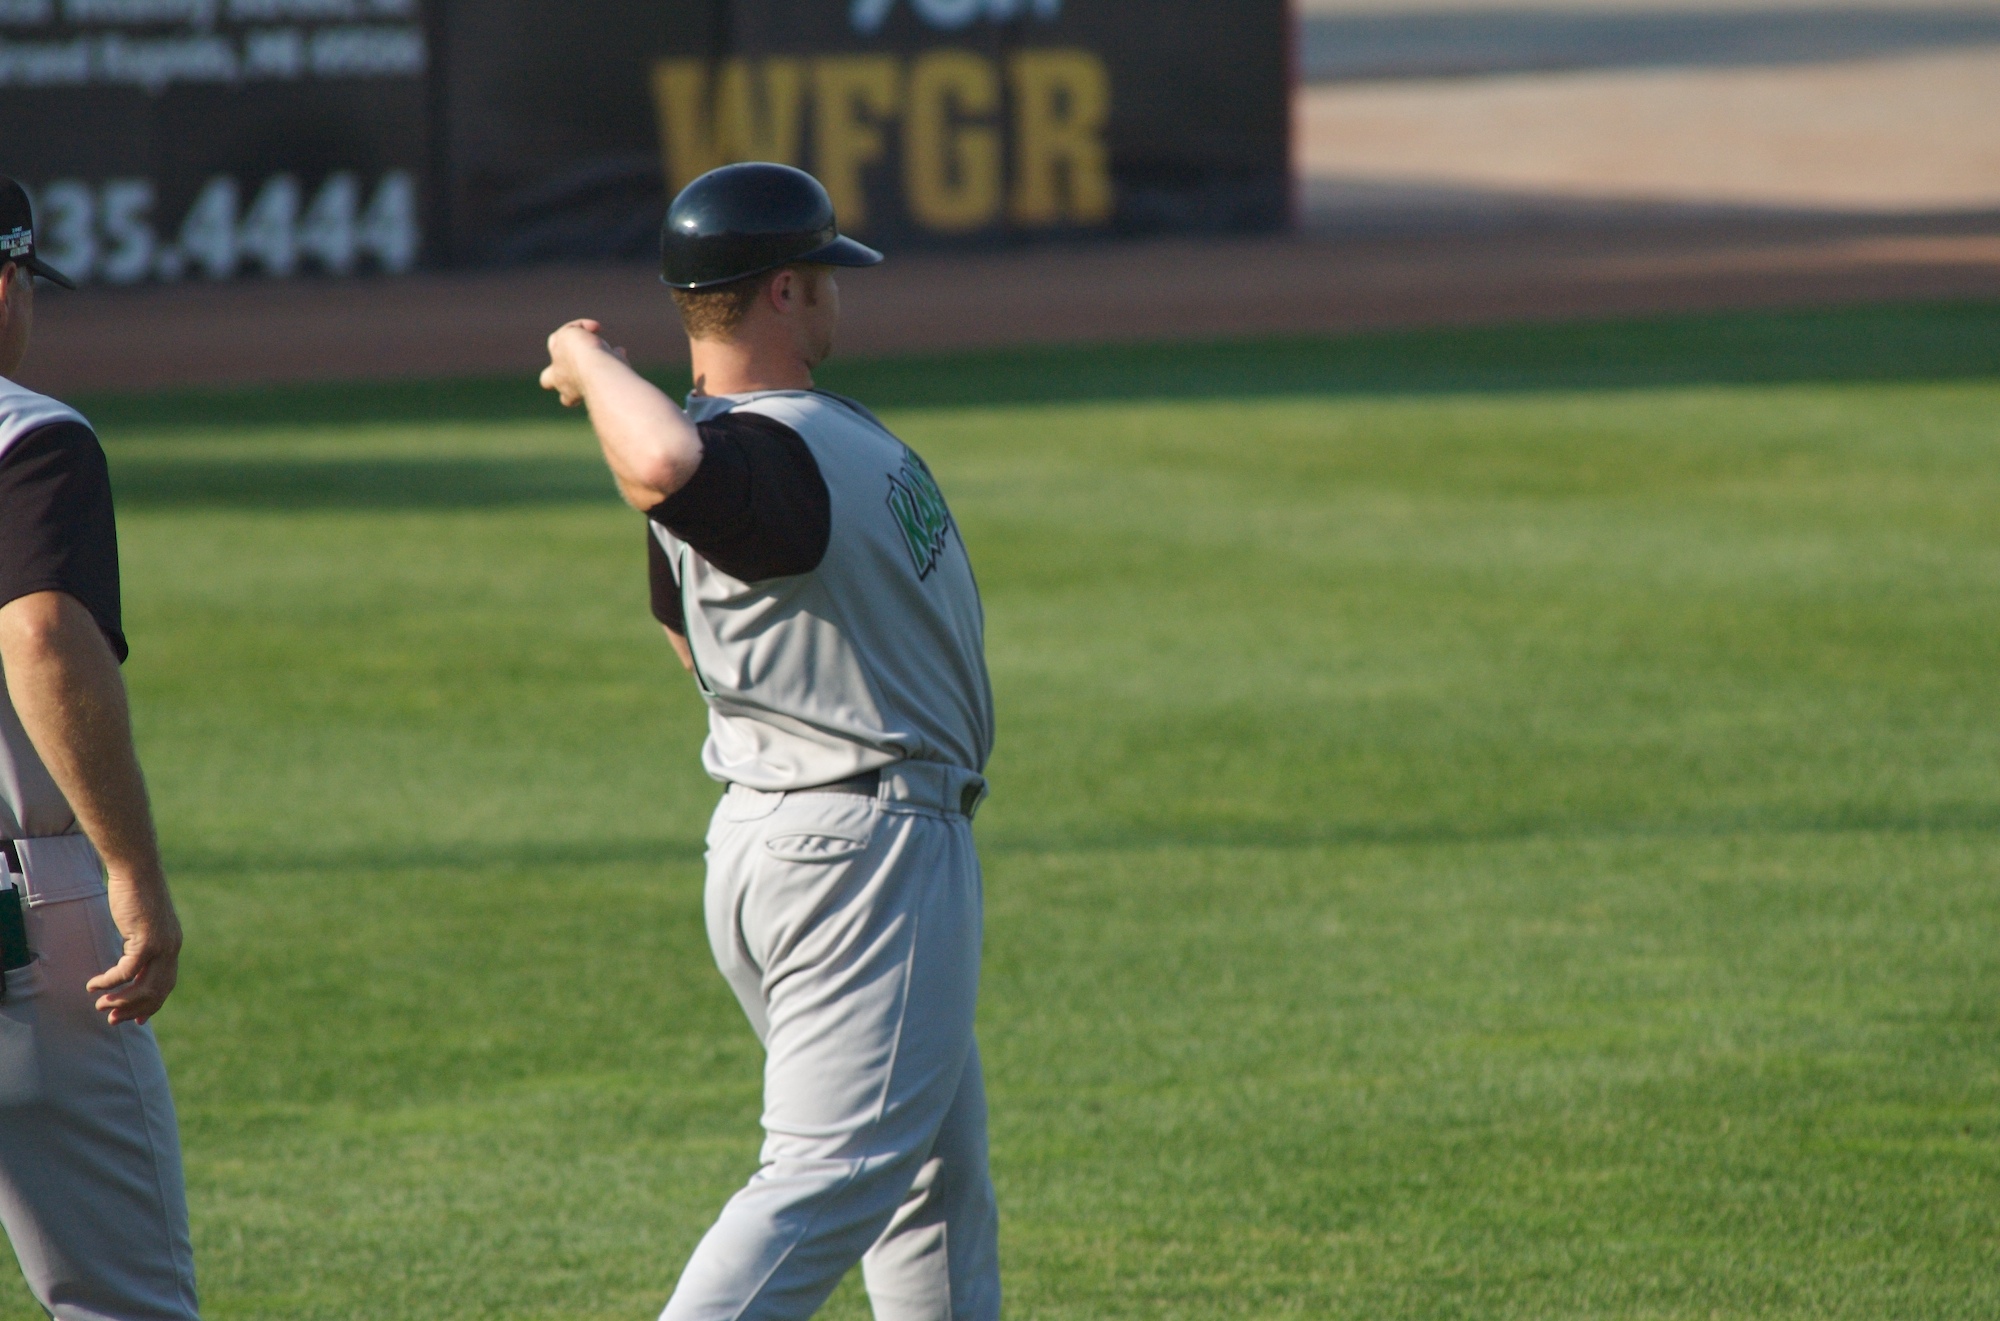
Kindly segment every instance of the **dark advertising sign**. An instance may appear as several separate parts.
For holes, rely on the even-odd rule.
[[[667,5],[653,0],[598,0],[568,9],[560,26],[540,22],[546,7],[523,0],[455,4],[446,23],[451,224],[457,256],[476,261],[568,256],[638,256],[652,251],[666,194],[708,169],[735,160],[766,158],[804,166],[826,183],[847,228],[898,245],[1005,240],[1042,234],[1274,228],[1287,220],[1289,160],[1288,8],[1284,0],[725,0]]]
[[[406,270],[419,261],[472,264],[651,255],[668,192],[715,165],[753,157],[799,164],[825,181],[850,231],[897,246],[1003,242],[1040,235],[1270,228],[1287,219],[1289,99],[1287,0],[674,0],[82,0],[0,0],[0,166],[35,194],[49,260],[81,279],[105,283]]]
[[[35,198],[44,257],[76,279],[113,284],[312,271],[408,270],[420,257],[427,130],[428,43],[417,0],[0,0],[0,171],[22,179]]]

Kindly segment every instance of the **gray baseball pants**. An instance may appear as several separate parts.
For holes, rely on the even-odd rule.
[[[661,1321],[789,1321],[810,1317],[858,1260],[878,1321],[996,1321],[1000,1313],[996,1202],[988,1173],[985,1096],[973,1031],[982,935],[981,877],[969,820],[953,808],[975,776],[945,767],[923,775],[886,774],[877,798],[827,793],[772,794],[734,786],[717,809],[710,832],[706,912],[714,956],[766,1048],[763,1166],[726,1207],[689,1262]]]
[[[0,1220],[36,1300],[58,1321],[196,1321],[198,1313],[176,1117],[158,1044],[149,1026],[107,1026],[85,984],[121,958],[123,941],[113,921],[94,852],[80,836],[58,841],[28,841],[28,934],[37,962],[7,974],[7,994],[0,1006]]]

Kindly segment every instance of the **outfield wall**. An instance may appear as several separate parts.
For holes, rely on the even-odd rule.
[[[844,0],[579,0],[559,6],[522,0],[0,0],[0,119],[11,127],[0,165],[36,192],[51,261],[94,284],[407,271],[419,265],[499,265],[562,258],[633,258],[652,252],[668,191],[714,165],[751,157],[795,162],[824,178],[851,230],[894,247],[994,246],[1056,235],[1270,231],[1290,219],[1290,14],[1280,0]]]

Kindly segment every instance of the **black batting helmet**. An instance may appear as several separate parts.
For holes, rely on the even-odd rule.
[[[677,196],[669,208],[662,235],[662,281],[677,289],[696,290],[727,284],[798,262],[859,268],[883,261],[880,252],[839,234],[833,205],[825,189],[811,175],[789,166],[767,163],[745,163],[725,166],[698,177]]]

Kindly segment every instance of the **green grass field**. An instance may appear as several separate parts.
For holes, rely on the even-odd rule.
[[[1964,306],[1198,347],[1035,352],[844,366],[825,381],[873,401],[937,469],[983,577],[1003,734],[982,835],[990,913],[983,1017],[1011,1316],[1019,1318],[1982,1318],[2000,1315],[2000,306]],[[140,731],[190,937],[184,989],[160,1024],[181,1104],[206,1314],[214,1321],[650,1318],[720,1202],[755,1166],[759,1051],[709,959],[699,919],[700,839],[715,793],[696,765],[703,711],[646,614],[640,521],[612,501],[586,430],[521,382],[91,400],[118,477]],[[851,1279],[826,1315],[867,1314]],[[35,1313],[9,1277],[0,1318]]]

